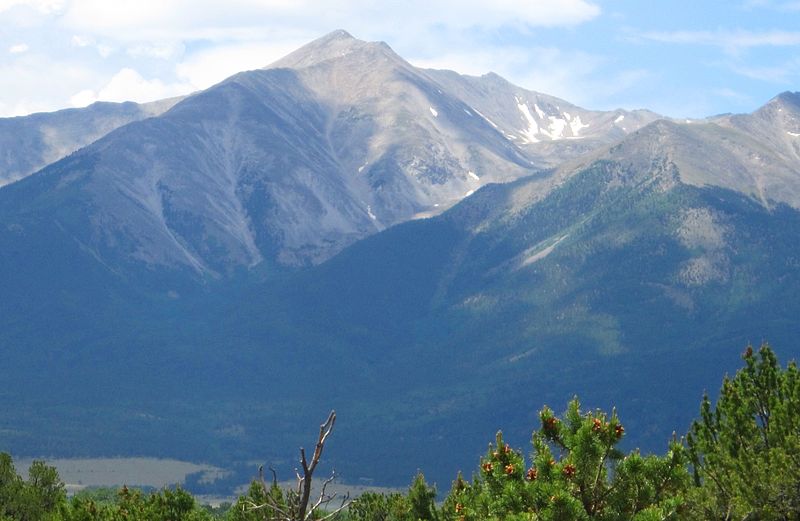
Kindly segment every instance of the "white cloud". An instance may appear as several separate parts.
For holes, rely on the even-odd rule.
[[[80,35],[73,35],[70,41],[71,46],[76,47],[82,48],[83,47],[87,47],[94,44],[94,40],[86,36]]]
[[[602,99],[611,98],[636,86],[649,75],[647,71],[639,69],[622,71],[598,81],[597,76],[608,61],[602,57],[579,51],[564,51],[554,47],[511,48],[507,47],[484,47],[480,50],[468,49],[459,53],[450,53],[428,59],[410,59],[414,65],[427,68],[450,69],[463,74],[482,75],[491,71],[524,88],[552,95],[592,109],[617,108],[590,106]]]
[[[36,101],[26,100],[21,100],[11,105],[0,103],[0,113],[4,117],[10,117],[23,116],[39,112],[46,112],[51,110],[51,108],[45,104]]]
[[[19,100],[39,100],[52,111],[67,104],[84,105],[98,99],[144,99],[160,93],[170,96],[208,87],[239,71],[263,67],[311,40],[337,28],[347,29],[360,39],[388,41],[401,55],[434,61],[443,49],[462,49],[463,56],[438,57],[440,66],[478,74],[493,70],[506,75],[516,63],[525,64],[522,56],[510,61],[501,47],[482,53],[480,70],[473,59],[498,34],[531,34],[534,27],[573,27],[599,16],[600,10],[595,0],[441,0],[413,0],[379,3],[369,0],[228,0],[224,3],[217,0],[0,0],[0,26],[13,27],[5,33],[15,39],[30,32],[33,39],[24,38],[37,52],[21,54],[19,58],[34,54],[41,60],[24,71],[25,77],[39,78],[37,82],[1,75],[0,103],[5,103],[4,113]],[[83,72],[70,78],[70,68]],[[511,49],[512,53],[525,54],[525,49]],[[76,81],[77,75],[84,78],[83,84]]]
[[[104,58],[108,58],[115,50],[113,46],[106,44],[97,44],[96,48],[99,55]]]
[[[641,36],[647,39],[666,43],[689,44],[698,44],[718,47],[723,49],[727,52],[734,53],[751,48],[768,46],[775,47],[800,46],[800,32],[776,30],[759,32],[742,30],[730,31],[724,30],[716,31],[688,31],[654,32],[645,33]]]
[[[92,89],[86,89],[81,91],[70,97],[70,103],[72,107],[85,107],[97,101],[97,95]]]
[[[752,79],[777,84],[789,85],[800,73],[800,59],[795,59],[776,65],[769,66],[761,64],[757,65],[739,64],[729,65],[729,69],[741,76]]]
[[[466,29],[474,27],[485,28],[497,28],[505,26],[550,27],[557,26],[573,26],[595,18],[600,14],[600,8],[595,4],[582,0],[562,0],[558,1],[546,0],[494,0],[490,3],[483,0],[448,0],[432,1],[416,0],[411,2],[395,5],[388,8],[388,20],[407,20],[411,23],[422,23],[428,25],[440,25],[458,29]]]
[[[102,79],[97,76],[97,72],[90,67],[65,60],[52,59],[39,52],[28,52],[14,56],[13,60],[0,61],[0,106],[0,116],[12,116],[34,111],[53,111],[68,106],[69,95],[93,84],[101,84]]]
[[[747,95],[733,89],[729,88],[722,88],[714,90],[714,94],[721,97],[729,99],[737,103],[742,104],[752,102],[751,98]]]
[[[131,56],[135,58],[143,57],[148,58],[153,58],[161,60],[169,60],[180,56],[183,52],[185,47],[182,43],[176,42],[166,42],[158,44],[141,44],[133,46],[127,49],[127,53]]]
[[[7,51],[11,54],[21,54],[26,52],[29,50],[29,46],[27,44],[23,43],[19,43],[19,44],[12,45]]]
[[[73,35],[70,39],[70,46],[76,48],[82,48],[93,47],[101,57],[106,58],[110,56],[116,50],[113,46],[106,43],[98,43],[94,38],[83,35]]]
[[[63,9],[65,2],[64,0],[0,0],[0,13],[8,10],[14,7],[21,6],[32,8],[43,14],[50,14],[58,12]]]
[[[96,92],[90,89],[83,90],[70,97],[70,101],[75,107],[85,106],[98,101],[106,101],[121,102],[126,101],[145,102],[157,100],[184,94],[192,90],[191,86],[183,83],[166,84],[158,79],[145,79],[136,70],[129,68],[123,68],[103,87]]]
[[[191,85],[194,90],[204,89],[238,72],[261,68],[270,64],[294,50],[305,42],[297,42],[283,44],[247,43],[218,46],[208,50],[196,53],[177,65],[176,70],[178,78]]]
[[[310,0],[228,0],[224,4],[215,0],[114,0],[71,0],[63,18],[68,27],[84,32],[118,38],[125,41],[138,40],[158,40],[166,38],[200,38],[225,39],[230,37],[232,31],[261,32],[262,37],[286,27],[297,27],[300,19],[307,30],[327,31],[336,26],[356,30],[353,25],[393,27],[398,31],[413,27],[437,25],[460,29],[476,27],[495,28],[506,26],[545,27],[578,25],[600,15],[600,7],[587,0],[494,0],[488,3],[483,0],[411,0],[400,3],[376,3],[371,0],[341,0],[321,2]]]

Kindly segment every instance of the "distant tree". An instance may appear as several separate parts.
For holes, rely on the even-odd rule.
[[[347,510],[347,521],[407,521],[410,515],[410,511],[408,501],[405,495],[399,493],[383,494],[371,492],[366,492],[353,501],[352,501]]]
[[[72,497],[73,499],[84,500],[91,500],[99,504],[113,504],[117,502],[118,496],[118,489],[114,487],[89,487],[75,493]]]
[[[409,514],[407,518],[410,521],[436,521],[440,518],[437,513],[435,502],[436,492],[435,488],[428,485],[422,473],[418,473],[413,481],[408,493],[407,499],[409,510]]]
[[[11,456],[5,453],[0,453],[0,520],[35,521],[57,519],[66,504],[66,495],[64,487],[55,468],[46,465],[41,461],[34,461],[29,468],[29,479],[25,481],[17,474]]]
[[[5,519],[10,519],[13,513],[13,509],[24,485],[23,481],[17,473],[10,455],[6,453],[0,453],[0,520]]]
[[[167,489],[147,494],[137,489],[124,486],[117,491],[115,501],[109,502],[105,498],[99,499],[91,494],[79,494],[73,497],[63,516],[64,521],[209,521],[213,518],[207,510],[197,505],[193,496],[188,492],[179,487],[174,489]]]
[[[522,454],[508,446],[499,432],[480,464],[480,469],[471,484],[458,476],[443,508],[447,519],[461,521],[496,520],[634,520],[677,519],[690,478],[685,466],[685,449],[675,440],[664,457],[644,456],[635,451],[626,455],[616,448],[625,431],[614,411],[610,416],[600,411],[581,413],[578,399],[573,399],[563,418],[557,418],[547,406],[540,413],[541,427],[533,435],[532,466],[526,467]]]
[[[745,366],[732,378],[725,377],[717,402],[713,406],[707,394],[703,399],[699,419],[693,423],[687,440],[696,484],[700,487],[694,491],[691,503],[695,516],[700,519],[735,520],[750,519],[800,519],[800,373],[794,361],[783,371],[774,353],[767,344],[763,344],[756,355],[749,345],[743,355]]]
[[[252,481],[246,494],[240,497],[229,511],[227,516],[230,521],[261,521],[270,518],[274,513],[272,509],[276,511],[285,511],[286,507],[284,493],[277,483],[275,478],[269,487],[265,487],[262,479]],[[258,508],[253,508],[260,505],[271,505],[269,511],[266,507]]]

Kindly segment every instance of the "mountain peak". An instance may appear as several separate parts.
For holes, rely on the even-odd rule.
[[[786,129],[797,133],[797,124],[796,119],[800,114],[800,92],[794,92],[786,91],[775,96],[764,105],[755,111],[753,115],[758,119],[776,124],[778,121],[781,127],[790,126]]]
[[[356,51],[367,52],[374,52],[385,55],[397,56],[385,42],[367,42],[356,38],[344,30],[338,29],[323,36],[307,44],[286,56],[271,64],[266,68],[303,68],[313,66],[331,60],[346,56]]]
[[[780,106],[786,107],[786,106],[794,108],[795,110],[800,109],[800,92],[785,91],[785,92],[779,94],[772,99],[768,104],[776,104]]]
[[[313,41],[309,44],[315,44],[322,45],[333,42],[344,42],[348,41],[353,42],[357,42],[358,40],[345,30],[341,29],[337,29],[320,37]]]

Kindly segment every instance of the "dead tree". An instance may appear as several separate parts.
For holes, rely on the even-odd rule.
[[[273,468],[269,467],[273,476],[272,485],[268,488],[263,473],[263,465],[259,470],[260,481],[266,502],[258,505],[252,503],[248,506],[252,510],[260,510],[264,512],[264,519],[270,521],[309,521],[314,518],[316,511],[328,505],[336,499],[337,494],[330,494],[326,491],[328,486],[335,478],[335,472],[322,482],[321,489],[316,500],[310,506],[312,487],[312,477],[322,455],[324,445],[334,426],[336,418],[335,411],[331,411],[326,421],[321,425],[318,439],[310,462],[308,461],[304,448],[300,448],[300,461],[302,473],[297,469],[295,470],[297,481],[296,490],[287,491],[285,502],[279,501],[272,492],[277,489],[277,475]],[[329,519],[345,508],[348,504],[349,494],[341,498],[341,504],[334,510],[323,517],[315,519],[322,521]]]

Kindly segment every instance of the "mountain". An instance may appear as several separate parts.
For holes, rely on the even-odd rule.
[[[0,188],[0,446],[20,455],[126,455],[169,456],[224,465],[265,460],[290,476],[297,444],[315,435],[315,424],[335,407],[340,420],[325,457],[346,478],[405,484],[418,467],[444,487],[459,468],[469,473],[473,457],[500,427],[514,447],[525,447],[543,402],[558,410],[577,392],[587,407],[617,407],[631,446],[660,451],[672,431],[684,432],[704,389],[713,390],[748,341],[770,340],[784,360],[797,355],[798,232],[798,94],[784,93],[753,113],[689,122],[661,120],[648,111],[599,113],[512,86],[495,75],[471,77],[414,68],[381,43],[362,42],[338,30],[261,70],[244,72],[181,101],[159,116],[131,122],[26,178]]]
[[[798,356],[795,294],[800,287],[796,248],[800,225],[800,213],[796,207],[731,187],[723,165],[705,172],[702,184],[696,177],[700,151],[712,163],[731,147],[715,126],[656,122],[607,148],[585,164],[482,189],[441,216],[400,225],[358,243],[312,271],[288,279],[285,287],[263,286],[254,292],[275,295],[290,325],[323,345],[321,367],[354,389],[349,400],[339,397],[342,413],[369,420],[354,427],[353,440],[374,433],[370,443],[395,456],[407,473],[426,460],[433,468],[468,469],[452,447],[480,447],[497,427],[522,447],[534,422],[535,403],[561,407],[576,392],[589,407],[617,408],[635,445],[647,450],[662,450],[672,431],[686,432],[704,391],[714,392],[721,376],[739,366],[738,356],[747,344],[770,340],[786,359]],[[752,139],[750,153],[777,154],[786,148],[784,140],[765,142]],[[237,309],[238,320],[266,314],[258,304],[249,310]],[[674,137],[697,131],[703,149]],[[376,418],[386,418],[374,432]],[[346,366],[336,364],[338,358],[349,360]],[[764,109],[750,116],[757,122]],[[787,131],[776,127],[771,137]]]
[[[130,262],[171,270],[188,270],[201,277],[223,277],[242,269],[268,271],[276,266],[298,266],[322,262],[353,242],[403,221],[440,212],[487,183],[510,181],[530,174],[553,161],[536,161],[503,132],[528,123],[501,115],[504,104],[479,98],[462,86],[451,91],[435,78],[449,76],[413,68],[383,43],[362,42],[338,30],[302,48],[265,69],[241,73],[205,91],[187,98],[159,116],[124,126],[42,172],[40,179],[19,187],[9,196],[24,211],[35,198],[56,196],[61,203],[37,209],[37,213],[62,212],[67,205],[80,208],[72,218],[60,220],[64,235],[72,237],[114,270]],[[489,90],[510,100],[516,96],[533,96],[507,84]],[[461,93],[508,127],[503,131],[460,97]],[[577,119],[602,117],[569,106]],[[463,79],[463,85],[482,85],[482,79]],[[605,129],[616,136],[619,128]]]
[[[115,129],[131,122],[159,115],[178,102],[180,97],[145,104],[97,102],[83,109],[67,109],[52,113],[39,113],[28,116],[0,119],[0,148],[3,152],[0,158],[0,186],[21,179],[85,146]]]
[[[638,170],[645,169],[654,158],[668,158],[679,169],[681,181],[696,186],[719,186],[749,195],[768,207],[781,203],[800,208],[798,176],[800,169],[800,95],[786,92],[776,97],[751,114],[721,116],[682,124],[672,121],[662,120],[634,134],[611,148],[602,149],[561,167],[564,176],[598,159],[618,161]]]
[[[521,149],[533,162],[541,167],[553,167],[595,149],[612,143],[662,117],[648,110],[627,111],[619,109],[614,111],[592,111],[581,108],[552,96],[526,90],[512,84],[496,74],[490,73],[480,77],[463,76],[450,71],[429,70],[428,74],[434,77],[438,83],[451,92],[455,92],[471,106],[483,118]]]

